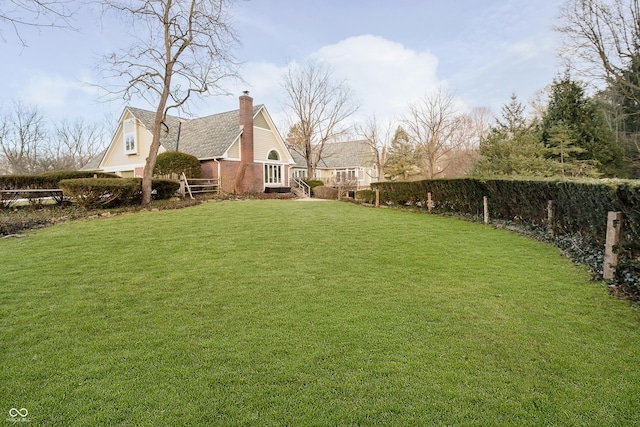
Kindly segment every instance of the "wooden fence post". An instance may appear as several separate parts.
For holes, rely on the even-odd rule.
[[[622,212],[608,212],[606,237],[604,262],[603,277],[605,280],[609,280],[613,278],[619,259],[620,252],[622,245]]]
[[[547,230],[549,235],[553,237],[554,235],[554,213],[555,203],[553,200],[549,200],[547,206]]]
[[[380,197],[380,193],[379,188],[376,188],[375,191],[375,207],[378,208],[379,206]]]
[[[489,222],[489,218],[488,201],[488,197],[486,196],[483,197],[484,216],[484,224],[488,224]]]
[[[428,192],[427,197],[428,212],[431,213],[432,209],[432,193],[430,192]]]
[[[185,182],[181,177],[179,183],[180,181],[179,193],[181,198],[185,198]]]

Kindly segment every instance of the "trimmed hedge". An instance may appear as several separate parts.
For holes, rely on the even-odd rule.
[[[53,172],[46,172],[41,174],[29,175],[0,175],[0,190],[38,189],[59,189],[58,183],[62,180],[68,179],[91,178],[95,176],[99,178],[121,178],[114,174],[84,171],[55,171]]]
[[[364,203],[368,203],[370,204],[375,203],[376,196],[374,190],[360,190],[355,192],[355,199]]]
[[[180,174],[184,172],[187,178],[200,178],[202,175],[202,170],[200,162],[197,157],[186,153],[174,151],[169,151],[158,154],[153,173],[154,175],[167,176],[174,174]]]
[[[59,184],[65,196],[69,197],[73,201],[85,209],[93,209],[110,205],[122,205],[132,203],[140,196],[141,182],[139,179],[123,179],[87,178],[62,180]]]
[[[323,186],[316,186],[313,192],[315,197],[323,199],[329,199],[333,200],[338,198],[338,190],[335,188]]]
[[[103,207],[109,207],[127,205],[141,202],[141,185],[142,181],[140,178],[118,179],[118,180],[102,178],[82,178],[76,179],[63,180],[59,183],[64,195],[86,209],[93,209]],[[155,199],[168,199],[172,197],[179,188],[180,184],[172,180],[158,179],[152,180],[152,187]]]
[[[372,184],[372,188],[379,188],[382,201],[398,205],[414,205],[426,207],[427,193],[432,193],[432,207],[435,212],[467,214],[473,216],[481,216],[483,212],[483,196],[488,197],[490,218],[527,224],[535,226],[547,225],[547,204],[550,199],[555,202],[555,231],[562,233],[579,233],[598,242],[604,242],[606,231],[607,211],[621,211],[625,213],[625,222],[633,241],[640,242],[640,213],[637,208],[640,195],[640,184],[624,181],[593,182],[577,181],[523,180],[443,179],[410,182],[385,182]]]
[[[384,182],[372,184],[372,188],[380,189],[381,203],[416,206],[426,210],[428,193],[432,194],[432,210],[437,213],[456,213],[481,219],[483,215],[483,196],[488,197],[489,218],[513,224],[553,243],[574,254],[574,259],[590,264],[596,274],[601,273],[604,244],[606,239],[607,213],[611,211],[620,211],[624,213],[623,231],[625,240],[619,268],[617,282],[627,294],[640,299],[640,182],[616,180],[597,181],[468,179],[444,179],[409,182]],[[554,201],[554,224],[548,224],[547,215],[548,201]],[[550,226],[554,230],[553,238],[546,233]]]

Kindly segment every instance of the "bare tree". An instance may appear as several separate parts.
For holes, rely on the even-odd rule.
[[[632,67],[637,67],[640,60],[640,6],[638,0],[567,0],[560,10],[560,24],[555,28],[563,37],[561,54],[569,67],[579,72],[586,77],[604,81],[619,88],[630,99],[640,103],[640,87],[635,79],[629,77]]]
[[[316,168],[322,157],[323,150],[326,143],[337,138],[347,130],[347,119],[359,108],[352,101],[353,97],[352,92],[344,80],[340,81],[335,81],[331,70],[327,65],[317,62],[309,62],[299,67],[290,67],[283,78],[282,85],[287,94],[287,106],[289,110],[289,136],[292,148],[305,158],[308,177],[313,177]]]
[[[442,173],[442,177],[458,177],[467,175],[472,171],[475,163],[480,156],[479,151],[480,141],[490,132],[493,116],[489,108],[485,107],[476,107],[469,114],[458,114],[456,128],[451,137],[452,143],[450,144],[453,148],[446,156],[446,161],[447,167]]]
[[[0,21],[3,25],[0,28],[0,39],[6,41],[4,34],[3,27],[7,26],[11,28],[22,45],[26,47],[26,41],[21,34],[21,29],[28,27],[46,27],[61,28],[70,27],[70,20],[74,11],[71,6],[72,1],[64,0],[5,0],[0,3]]]
[[[419,101],[409,106],[409,111],[402,121],[410,141],[420,153],[423,163],[423,173],[429,180],[443,174],[448,166],[447,157],[463,143],[464,139],[460,137],[460,128],[464,126],[462,117],[457,113],[454,103],[454,96],[441,87],[432,94],[427,94]]]
[[[152,175],[167,114],[171,109],[184,108],[192,94],[225,94],[222,84],[229,78],[238,78],[237,64],[231,53],[231,48],[238,42],[228,14],[234,0],[215,0],[207,1],[185,0],[145,0],[127,1],[105,0],[106,7],[129,21],[130,28],[134,31],[132,45],[126,50],[105,57],[104,70],[109,82],[115,80],[123,86],[112,85],[112,92],[123,95],[126,100],[137,95],[156,107],[156,112],[152,132],[153,138],[144,169],[142,185],[142,204],[146,206],[151,202],[151,189]]]
[[[12,111],[0,114],[0,173],[17,174],[37,173],[54,170],[74,170],[79,169],[83,166],[93,157],[105,148],[103,126],[86,122],[80,119],[75,121],[64,121],[51,127],[45,120],[41,112],[36,107],[15,103]]]
[[[394,125],[390,122],[385,125],[379,123],[375,115],[366,118],[364,125],[358,126],[358,134],[366,140],[372,151],[374,156],[374,160],[377,170],[377,181],[385,181],[385,168],[387,161],[387,156],[395,131]]]
[[[92,158],[97,155],[105,148],[106,142],[103,137],[104,131],[103,126],[95,123],[90,123],[79,119],[74,121],[63,121],[56,125],[48,147],[46,157],[51,163],[48,169],[57,170],[76,170],[82,168]]]
[[[41,152],[46,143],[47,135],[43,116],[38,109],[17,103],[11,113],[4,113],[0,119],[0,146],[7,172],[13,174],[26,174],[40,172],[41,168],[39,164],[40,158],[39,152]]]

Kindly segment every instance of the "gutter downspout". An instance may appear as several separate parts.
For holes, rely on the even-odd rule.
[[[221,193],[221,183],[222,185],[221,178],[221,165],[217,158],[216,160],[214,157],[213,161],[217,163],[217,169],[218,187],[218,193]]]
[[[175,151],[179,151],[179,147],[181,132],[181,126],[182,122],[180,120],[179,124],[177,136],[176,147]]]

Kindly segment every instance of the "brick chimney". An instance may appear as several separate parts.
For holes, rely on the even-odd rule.
[[[240,126],[242,130],[241,141],[241,163],[254,163],[254,151],[253,128],[253,98],[250,97],[248,91],[244,91],[242,96],[239,97],[240,105],[239,114],[240,112]]]

